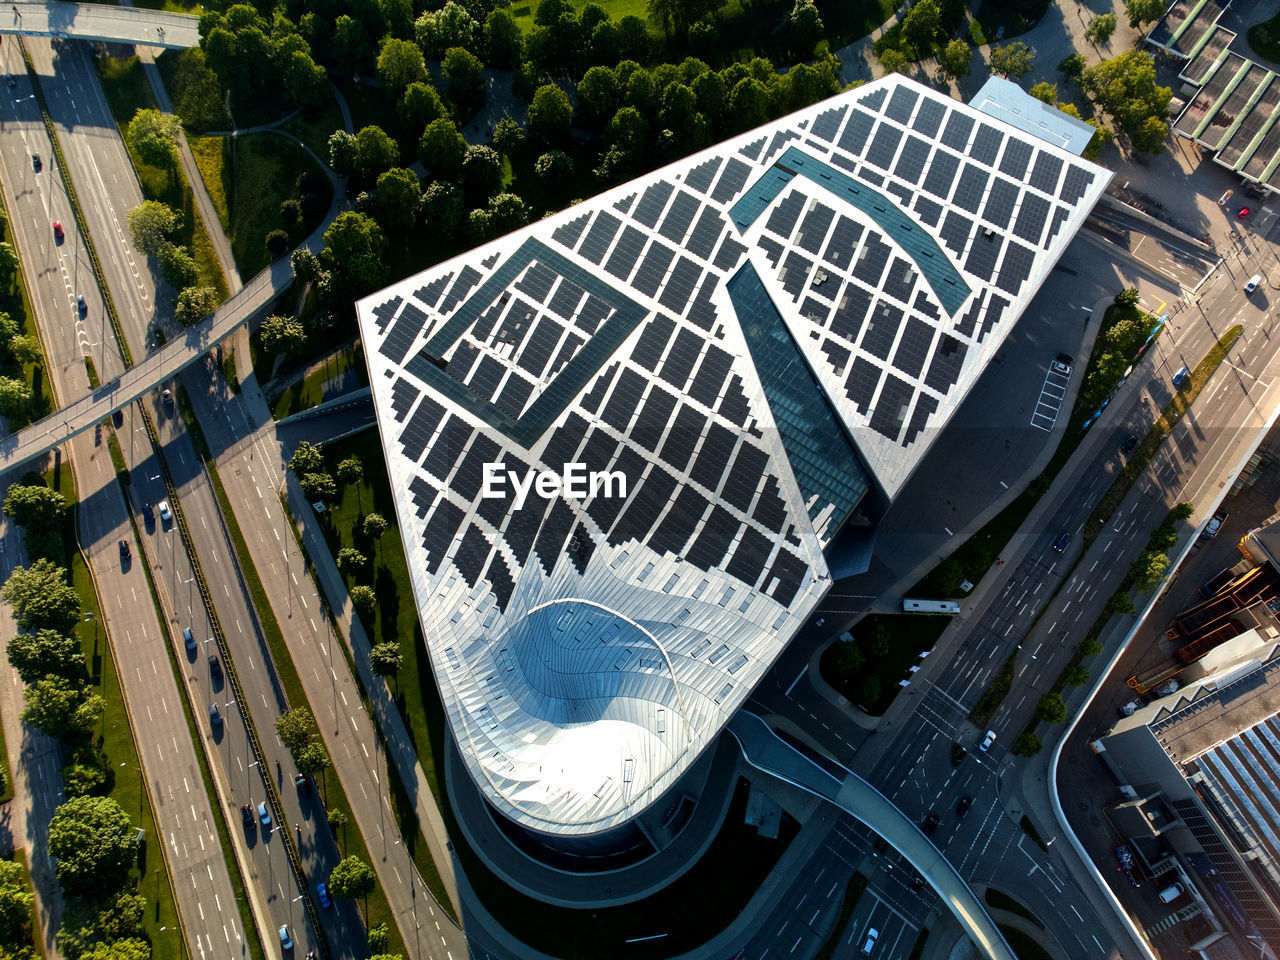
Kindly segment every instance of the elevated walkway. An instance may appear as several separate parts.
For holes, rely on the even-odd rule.
[[[199,44],[198,18],[190,15],[101,4],[83,4],[63,2],[33,3],[28,2],[0,6],[0,34],[50,37],[180,49],[193,47]]]

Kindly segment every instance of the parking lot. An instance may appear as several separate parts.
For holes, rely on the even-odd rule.
[[[1053,429],[1070,381],[1070,367],[1055,361],[1048,369],[1030,420],[1031,425],[1047,432]]]

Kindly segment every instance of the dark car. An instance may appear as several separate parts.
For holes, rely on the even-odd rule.
[[[301,795],[305,796],[309,795],[311,790],[308,778],[303,773],[297,773],[294,778],[295,787]]]
[[[16,88],[17,84],[17,80],[13,75],[9,74],[6,77],[7,88],[11,89]]]
[[[192,630],[188,627],[183,629],[184,644],[188,652],[193,653],[197,650],[197,644],[194,638]]]
[[[208,658],[208,663],[211,676],[216,679],[222,678],[222,668],[217,654],[210,654]]]
[[[255,819],[251,805],[246,804],[241,806],[241,811],[243,824],[246,829],[252,829],[255,823]]]
[[[1137,446],[1139,439],[1136,434],[1129,434],[1126,438],[1122,445],[1122,452],[1129,453]]]
[[[973,796],[965,795],[960,800],[955,807],[955,811],[958,816],[962,816],[967,813],[974,801]]]
[[[121,539],[119,542],[119,552],[122,560],[128,560],[131,556],[131,551],[127,540]]]
[[[215,727],[220,727],[224,721],[216,704],[210,703],[208,708],[211,726]]]
[[[31,156],[32,168],[35,173],[40,173],[42,170],[42,161],[38,153],[33,153]]]
[[[64,242],[65,237],[63,228],[60,222],[55,219],[52,223],[53,231],[56,243],[60,245]]]
[[[116,429],[123,427],[124,415],[122,410],[117,410],[112,412],[112,419],[113,425]]]
[[[153,509],[149,503],[144,503],[142,506],[142,512],[146,521],[149,522],[154,522],[154,513]]]
[[[88,309],[84,296],[78,294],[76,298],[77,310],[79,316],[84,317],[87,315]]]
[[[923,822],[921,828],[923,833],[927,836],[932,836],[940,822],[940,818],[938,814],[934,813],[930,813]]]
[[[332,904],[326,883],[320,882],[316,884],[317,901],[321,907],[327,909],[331,908]]]
[[[1052,545],[1052,549],[1056,552],[1063,553],[1070,543],[1072,538],[1070,532],[1062,532],[1055,540]]]

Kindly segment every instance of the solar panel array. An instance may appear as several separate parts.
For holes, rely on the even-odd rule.
[[[922,452],[916,439],[944,423],[1031,293],[1028,281],[1060,252],[1069,229],[1043,236],[1018,222],[1030,205],[1040,223],[1097,195],[1101,173],[898,76],[878,81],[565,211],[384,290],[357,305],[423,633],[467,767],[492,805],[538,831],[592,833],[623,822],[669,787],[713,738],[814,607],[830,581],[822,550],[875,484],[892,496]],[[569,465],[582,472],[582,490],[566,492]]]

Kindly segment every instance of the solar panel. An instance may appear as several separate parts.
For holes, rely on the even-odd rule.
[[[470,448],[466,453],[449,483],[450,489],[463,501],[472,501],[481,490],[484,464],[496,461],[501,450],[496,443],[483,434],[476,434]]]
[[[481,279],[481,275],[468,265],[463,267],[439,309],[441,313],[449,313],[471,290]]]
[[[973,118],[958,110],[951,110],[941,137],[941,142],[954,150],[961,153],[965,152],[974,124]]]
[[[608,538],[609,545],[616,546],[628,540],[642,541],[652,528],[653,518],[657,517],[671,498],[677,484],[674,478],[657,464],[653,464],[648,472],[632,494],[629,504],[614,526]]]
[[[830,305],[822,302],[813,296],[807,296],[801,305],[800,314],[820,326],[824,325],[827,317],[830,312]],[[820,293],[821,297],[834,294],[834,290],[830,288],[824,288]]]
[[[766,224],[766,230],[785,239],[789,238],[806,201],[806,197],[799,191],[792,191],[774,208]]]
[[[931,148],[928,143],[913,135],[908,135],[904,143],[895,168],[893,172],[895,176],[911,184],[916,184],[928,160]]]
[[[855,156],[861,156],[862,151],[870,137],[875,118],[871,113],[856,107],[851,110],[849,119],[840,138],[839,144],[840,148]]]
[[[1044,151],[1039,151],[1029,181],[1031,186],[1052,196],[1056,194],[1057,186],[1062,167],[1061,159]]]
[[[548,305],[550,310],[557,315],[566,320],[572,317],[573,313],[585,292],[580,286],[566,279],[562,280]]]
[[[588,514],[602,532],[607,533],[612,526],[626,501],[620,497],[606,497],[598,496],[591,499],[586,508]],[[614,469],[629,478],[639,478],[647,466],[643,457],[627,446],[623,446],[620,451]],[[612,456],[612,447],[609,452]]]
[[[905,125],[909,120],[916,103],[919,98],[919,94],[908,86],[904,85],[895,88],[887,106],[885,110],[885,115]]]
[[[571,332],[564,339],[552,365],[552,375],[558,373],[562,367],[572,359],[577,350],[583,343],[583,339]]]
[[[721,565],[730,545],[733,541],[742,525],[740,521],[718,504],[713,506],[712,511],[702,530],[687,552],[686,560],[705,572]]]
[[[537,378],[541,377],[564,330],[559,323],[544,314],[538,320],[528,339],[524,348],[519,357],[518,365]]]
[[[913,388],[891,373],[887,373],[869,423],[871,429],[891,440],[897,441],[906,420],[907,411],[914,394]]]
[[[863,226],[841,214],[829,239],[823,259],[838,269],[846,269],[852,261],[854,252],[863,232]]]
[[[922,393],[916,395],[916,402],[907,429],[902,438],[901,445],[906,446],[913,442],[916,437],[927,425],[929,419],[938,407],[938,401],[934,398]]]
[[[609,246],[621,225],[621,221],[606,211],[600,211],[583,241],[579,254],[591,262],[598,265],[602,262]]]
[[[875,89],[863,97],[860,102],[869,109],[873,111],[879,111],[884,101],[887,92],[885,88],[881,87]]]
[[[726,472],[733,456],[734,447],[737,441],[737,435],[717,422],[712,421],[690,472],[691,478],[714,493],[719,487],[722,475]]]
[[[956,332],[964,336],[971,336],[976,328],[978,316],[982,305],[982,296],[978,295],[972,298],[968,307],[955,326]]]
[[[1043,246],[1047,249],[1060,230],[1062,226],[1070,216],[1070,212],[1067,208],[1060,206],[1056,206],[1054,210],[1049,231],[1044,240]]]
[[[694,289],[703,272],[701,267],[687,257],[681,256],[673,269],[660,298],[660,303],[677,313],[682,313],[689,304]]]
[[[732,366],[733,357],[728,353],[713,344],[708,347],[688,392],[690,397],[710,408],[714,403]]]
[[[524,276],[515,284],[516,288],[527,294],[539,303],[545,303],[551,289],[557,278],[555,272],[539,262],[535,261],[530,264]]]
[[[687,403],[680,407],[660,453],[661,458],[679,472],[683,472],[686,468],[708,419]]]
[[[533,383],[513,371],[508,377],[495,403],[497,407],[514,419],[518,419],[523,411],[534,389]]]
[[[1001,173],[1015,180],[1022,180],[1033,152],[1033,146],[1015,138],[1007,138],[1004,153],[1001,159],[999,169]]]
[[[795,130],[787,129],[776,132],[771,141],[766,155],[766,159],[772,158],[788,142],[793,139],[798,139],[799,135]]]
[[[543,523],[536,539],[534,548],[545,573],[550,576],[563,552],[566,541],[575,519],[573,510],[561,499],[557,499]]]
[[[405,416],[419,395],[419,389],[403,378],[397,378],[391,387],[391,407],[394,419],[398,423],[403,422]]]
[[[613,206],[615,209],[624,214],[629,211],[636,198],[637,194],[633,193],[616,202]]]
[[[661,556],[667,554],[680,555],[685,544],[691,536],[710,504],[703,495],[688,485],[681,488],[669,510],[648,538],[648,547]]]
[[[763,136],[740,149],[739,152],[753,160],[758,159],[767,138]]]
[[[982,211],[982,217],[990,223],[1003,228],[1012,222],[1012,215],[1020,192],[1019,187],[1007,179],[998,176],[993,179],[990,192]]]
[[[739,427],[745,426],[751,411],[750,405],[742,388],[743,381],[739,376],[733,375],[717,412],[728,421]]]
[[[765,475],[769,460],[768,456],[758,447],[751,443],[744,441],[740,446],[732,467],[726,472],[722,496],[725,501],[745,513],[749,508],[761,480]]]
[[[979,128],[968,154],[974,160],[987,167],[994,166],[1004,135],[994,128],[985,123],[980,123]]]
[[[907,322],[893,359],[892,364],[897,370],[909,377],[918,377],[928,357],[936,329],[915,316],[908,317]]]
[[[877,287],[890,255],[890,249],[880,238],[879,234],[869,233],[858,253],[854,263],[853,275],[868,286]]]
[[[887,360],[904,316],[903,311],[883,301],[877,301],[870,313],[869,320],[864,329],[862,339],[859,345],[862,350],[882,360]]]
[[[491,356],[483,355],[475,369],[472,371],[468,385],[473,393],[485,399],[492,400],[507,369],[505,365]]]
[[[420,519],[424,518],[436,501],[438,491],[419,475],[414,475],[410,481],[409,486],[415,509],[415,515]]]
[[[718,278],[709,273],[700,288],[686,315],[689,320],[705,331],[710,331],[714,325],[717,315],[717,309],[711,298],[712,293],[718,285]]]
[[[657,384],[653,384],[648,395],[645,399],[640,414],[630,435],[630,439],[650,451],[656,451],[659,441],[669,422],[677,401],[672,394]]]
[[[767,259],[772,266],[776,268],[779,262],[783,252],[783,246],[767,236],[760,236],[757,242],[759,247],[765,252]]]
[[[476,515],[485,520],[493,527],[499,528],[508,512],[513,505],[514,501],[508,497],[494,498],[481,497],[477,502],[475,510]],[[498,468],[505,477],[512,474],[518,476],[524,476],[529,468],[528,464],[509,453],[504,453]]]
[[[445,408],[427,395],[422,401],[406,425],[400,436],[400,440],[405,458],[411,462],[418,463],[427,444],[445,416]]]
[[[1003,236],[984,228],[981,234],[976,236],[970,248],[965,265],[967,271],[988,281],[992,279],[1000,251],[1004,240]]]
[[[647,381],[631,370],[624,368],[616,380],[611,394],[601,414],[601,419],[620,433],[626,436],[628,426],[640,403]]]
[[[1034,251],[1011,240],[1008,245],[995,282],[999,288],[1015,296],[1017,295],[1023,283],[1028,278],[1035,259]]]
[[[1061,187],[1060,199],[1069,205],[1074,205],[1084,194],[1094,179],[1094,175],[1075,165],[1069,165]]]
[[[881,123],[878,127],[867,155],[867,161],[883,170],[887,171],[891,169],[896,152],[903,135],[901,130],[889,124]]]
[[[715,156],[703,162],[689,171],[683,180],[686,186],[699,192],[705,194],[711,185],[722,161],[723,157]]]
[[[704,260],[710,260],[718,239],[725,226],[725,222],[716,209],[711,206],[705,206],[685,246],[686,250]]]
[[[921,103],[912,124],[913,128],[924,136],[930,139],[934,138],[947,112],[946,106],[930,98],[926,97]]]
[[[858,172],[858,177],[863,180],[877,187],[882,187],[885,181],[885,177],[873,170],[868,166],[864,165]]]
[[[939,338],[925,381],[926,385],[944,396],[957,381],[967,349],[964,342],[945,334]]]
[[[633,218],[651,229],[655,226],[660,215],[675,188],[670,181],[661,180],[650,185],[646,190],[636,209]]]
[[[564,464],[575,460],[578,449],[588,429],[588,423],[575,412],[570,412],[563,424],[554,430],[541,455],[541,461],[551,469],[558,470]],[[610,381],[617,368],[616,364],[601,378],[606,384]]]
[[[760,580],[772,548],[771,542],[751,527],[747,527],[726,569],[730,575],[753,587]]]
[[[712,193],[712,200],[718,203],[724,203],[738,195],[746,184],[751,167],[734,157],[730,157]]]
[[[606,271],[618,278],[625,281],[633,270],[646,241],[646,236],[640,231],[627,224],[605,267]]]
[[[803,219],[800,229],[795,241],[798,246],[811,253],[818,254],[831,222],[835,215],[834,210],[820,203],[815,203]]]
[[[886,185],[886,191],[893,196],[897,198],[901,206],[905,208],[909,207],[912,199],[915,195],[915,191],[906,185],[891,180]]]
[[[934,149],[933,158],[925,177],[923,185],[925,190],[945,201],[949,196],[955,181],[957,171],[960,165],[959,159],[944,150]]]
[[[717,252],[713,265],[719,270],[727,271],[736,266],[746,252],[747,248],[738,242],[730,235],[726,235]]]
[[[618,364],[613,364],[606,373],[596,377],[590,389],[580,397],[579,404],[582,409],[592,414],[597,413],[608,389],[618,368]]]
[[[835,136],[847,111],[847,107],[827,109],[813,120],[812,131],[813,135],[823,140],[831,142]]]
[[[632,286],[650,298],[656,293],[675,254],[672,249],[656,239],[650,246],[636,273]]]
[[[411,302],[406,302],[399,317],[393,324],[379,349],[380,353],[395,364],[399,364],[408,352],[413,343],[428,321],[428,316]]]
[[[943,209],[941,205],[919,193],[915,200],[915,211],[920,220],[930,226],[936,226]]]
[[[871,308],[871,294],[860,287],[850,284],[845,287],[844,295],[831,320],[831,331],[852,344],[856,343],[860,332],[865,323]]]
[[[1050,202],[1033,193],[1024,192],[1013,232],[1017,236],[1034,244],[1038,242],[1049,216],[1051,206]]]
[[[646,369],[654,371],[675,329],[675,322],[668,316],[657,314],[649,321],[631,355],[632,360]]]
[[[981,341],[999,322],[1005,309],[1009,306],[1009,302],[993,293],[988,298],[983,316],[982,326],[977,338]]]
[[[972,213],[977,213],[982,204],[984,194],[989,176],[987,172],[971,163],[965,163],[953,197],[952,203]]]
[[[941,319],[939,311],[934,303],[930,301],[924,289],[917,289],[914,305],[916,311],[931,318],[935,321],[939,321]]]
[[[461,524],[465,517],[464,511],[446,499],[441,499],[424,527],[423,538],[424,551],[427,561],[427,572],[433,575],[437,573],[446,552],[451,545]]]
[[[775,533],[780,533],[787,517],[786,506],[780,495],[780,489],[776,476],[768,475],[752,515],[755,520]],[[745,443],[742,448],[747,449]]]
[[[514,591],[514,584],[505,561],[500,553],[495,553],[484,576],[489,583],[499,609],[505,612],[509,604]]]
[[[808,281],[808,277],[813,265],[812,261],[799,255],[794,251],[787,253],[784,272],[781,277],[783,289],[795,300],[803,290]]]
[[[705,341],[699,336],[686,328],[681,327],[677,332],[675,340],[659,373],[661,377],[678,390],[682,390],[700,354]]]
[[[952,210],[947,213],[944,223],[939,231],[944,243],[957,257],[963,254],[966,243],[973,227],[973,222],[956,210]]]
[[[907,260],[895,256],[884,279],[883,291],[887,294],[905,303],[910,303],[912,291],[917,275]]]
[[[452,274],[446,274],[437,277],[416,291],[413,296],[429,308],[435,306]],[[584,215],[580,220],[584,223],[588,217]]]

